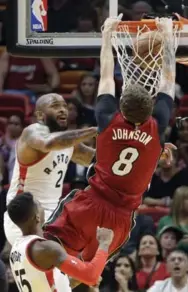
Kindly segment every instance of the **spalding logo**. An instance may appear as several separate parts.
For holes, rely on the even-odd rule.
[[[26,39],[27,41],[27,45],[53,45],[54,43],[54,42],[53,38],[49,38],[51,39]]]

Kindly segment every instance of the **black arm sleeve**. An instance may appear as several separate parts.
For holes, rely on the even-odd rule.
[[[160,138],[162,139],[164,138],[162,138],[169,123],[173,107],[173,101],[172,97],[164,93],[158,93],[157,99],[155,104],[153,112],[153,116],[156,120],[158,124],[158,129]]]
[[[115,115],[117,113],[118,109],[117,99],[113,96],[109,94],[105,94],[98,96],[98,99],[95,110],[95,114],[99,133],[103,131],[104,129],[108,127],[109,124]]]

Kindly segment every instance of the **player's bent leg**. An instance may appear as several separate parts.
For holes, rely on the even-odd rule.
[[[86,239],[82,236],[82,232],[81,230],[83,226],[79,223],[81,219],[82,213],[80,209],[80,200],[76,199],[77,193],[81,193],[83,191],[72,190],[67,196],[60,201],[57,207],[45,223],[43,227],[44,233],[44,237],[50,240],[53,240],[62,244],[69,254],[74,256],[78,256],[81,251],[82,251],[86,244]]]
[[[112,260],[114,257],[118,256],[119,253],[124,244],[125,244],[129,241],[131,232],[135,226],[136,225],[135,218],[135,214],[133,211],[125,220],[124,228],[122,228],[121,223],[117,228],[117,230],[116,230],[114,239],[110,247],[109,251],[109,255],[108,260]]]
[[[134,213],[129,213],[125,215],[118,214],[118,210],[114,211],[114,215],[113,216],[113,211],[109,210],[109,212],[104,206],[103,215],[103,221],[101,226],[99,227],[104,227],[112,229],[114,232],[114,238],[109,250],[109,256],[108,260],[109,260],[117,255],[120,251],[122,247],[129,239],[131,231],[134,227],[135,226]],[[93,258],[98,247],[98,243],[95,237],[87,244],[81,255],[81,258],[85,261],[89,261]]]

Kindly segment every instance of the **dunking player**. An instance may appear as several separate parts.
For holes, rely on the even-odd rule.
[[[113,237],[113,233],[110,229],[100,228],[97,229],[97,239],[99,243],[99,247],[94,257],[91,262],[83,262],[76,258],[68,255],[62,246],[58,243],[44,239],[41,226],[44,222],[44,213],[38,201],[35,201],[31,193],[23,193],[13,199],[8,206],[8,212],[11,219],[22,231],[23,236],[17,239],[12,248],[10,255],[10,262],[15,281],[18,287],[19,291],[23,291],[25,286],[28,292],[34,291],[47,292],[57,291],[56,289],[53,272],[55,267],[56,267],[63,272],[88,285],[96,285],[104,267],[108,256],[108,249]]]
[[[145,89],[139,85],[135,85],[122,92],[120,103],[120,112],[118,109],[115,97],[114,68],[114,62],[112,50],[111,39],[112,32],[120,21],[116,19],[107,19],[104,25],[104,29],[102,34],[101,65],[101,76],[99,85],[98,100],[96,107],[96,116],[98,124],[99,134],[97,138],[97,161],[95,165],[95,175],[89,179],[90,186],[85,190],[72,193],[60,202],[59,206],[54,212],[45,226],[45,236],[55,240],[60,239],[67,251],[74,255],[81,253],[84,260],[92,259],[96,251],[98,244],[95,238],[95,231],[97,226],[109,228],[113,230],[115,235],[109,251],[110,256],[117,251],[128,238],[132,225],[133,213],[141,203],[142,199],[142,195],[150,182],[163,148],[163,140],[164,132],[169,122],[172,108],[175,88],[175,55],[173,45],[173,25],[171,19],[162,19],[158,21],[158,25],[164,38],[163,62],[161,79],[160,92],[157,96],[155,106],[151,97]]]

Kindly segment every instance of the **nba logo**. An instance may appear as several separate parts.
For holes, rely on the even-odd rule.
[[[47,31],[47,11],[48,7],[47,2],[49,0],[31,0],[31,30],[36,32]]]

